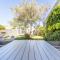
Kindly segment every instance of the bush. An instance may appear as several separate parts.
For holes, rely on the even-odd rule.
[[[41,26],[37,26],[36,29],[37,30],[36,34],[39,36],[44,36],[45,34],[45,27]]]
[[[25,39],[30,39],[30,34],[26,34],[28,33],[24,34]]]
[[[15,38],[15,40],[20,40],[31,39],[29,34],[25,33],[27,34],[21,35]]]
[[[47,33],[45,36],[45,40],[57,41],[60,41],[60,30],[56,31],[52,33],[52,32]]]

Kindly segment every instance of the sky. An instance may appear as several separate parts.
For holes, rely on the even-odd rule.
[[[0,24],[4,25],[5,26],[9,26],[9,21],[11,21],[14,16],[13,11],[12,13],[11,8],[15,7],[17,5],[23,3],[21,2],[22,0],[0,0]],[[38,0],[36,1],[40,4],[51,4],[52,5],[53,4],[55,0]],[[24,1],[26,0],[23,0]]]

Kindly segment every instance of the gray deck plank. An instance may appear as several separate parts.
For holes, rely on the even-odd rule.
[[[42,60],[42,55],[41,55],[39,50],[36,44],[36,43],[35,41],[34,48],[35,56],[36,60]]]
[[[29,60],[29,45],[30,45],[28,40],[28,44],[27,42],[26,48],[23,55],[21,60]]]
[[[48,52],[45,51],[43,47],[42,49],[43,46],[41,46],[41,41],[37,42],[39,41],[36,41],[37,47],[39,51],[40,57],[41,55],[41,60],[50,60],[48,59],[52,57],[49,56],[48,58],[49,53],[48,55]],[[42,44],[44,44],[43,42]]]
[[[41,42],[40,41],[38,46],[40,47],[41,46],[47,55],[47,56],[49,59],[47,60],[60,60],[60,58],[59,54],[60,53],[56,54],[58,51],[58,50],[54,52],[54,50],[56,50],[54,47],[47,43],[48,42],[42,41]],[[52,46],[54,48],[52,50]],[[50,47],[51,47],[51,48],[50,48]]]
[[[23,46],[19,51],[15,58],[15,60],[21,60],[24,52],[26,48],[27,43],[25,42],[23,45]],[[26,43],[26,44],[25,45],[25,43]]]
[[[5,52],[0,55],[0,60],[10,60],[8,59],[13,60],[17,52],[22,45],[23,47],[23,42],[22,41],[20,42],[15,41],[15,42],[9,45],[13,45],[9,47],[8,48]],[[11,57],[10,58],[10,56],[11,56]],[[4,57],[4,58],[3,59],[3,57]]]
[[[35,45],[35,41],[30,41],[30,45],[29,50],[30,48],[29,53],[29,60],[35,60],[34,52],[33,47]]]
[[[15,41],[14,41],[8,44],[3,47],[0,48],[0,54],[5,52],[5,50],[8,50],[6,49],[12,46],[12,43],[13,45]]]
[[[12,49],[17,47],[14,47],[16,43],[17,45],[18,42],[15,43],[15,41],[5,46],[0,49],[0,55],[1,53],[0,58],[1,60],[5,55],[6,57],[6,53],[7,55],[10,51],[11,52]],[[12,44],[13,44],[13,45],[12,46]]]
[[[10,54],[8,58],[8,60],[15,60],[17,55],[18,55],[19,51],[23,48],[23,50],[26,44],[25,42],[19,42],[17,46],[16,45],[16,49],[13,50]],[[23,51],[22,50],[22,52],[23,52]],[[12,55],[11,56],[11,54],[12,54]]]
[[[60,53],[59,55],[60,52],[60,51],[59,51],[55,48],[46,42],[45,43],[46,45],[45,46],[50,52],[54,57],[56,60],[60,60]],[[51,53],[51,51],[52,51],[52,52]]]
[[[45,41],[36,41],[34,40],[35,41],[31,40],[27,41],[29,40],[24,41],[26,40],[19,40],[21,41],[16,40],[0,48],[0,60],[60,60],[60,51],[59,51],[54,47]]]

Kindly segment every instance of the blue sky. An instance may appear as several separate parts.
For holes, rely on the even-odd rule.
[[[21,0],[0,0],[0,24],[5,25],[5,26],[9,25],[9,21],[13,18],[13,11],[12,13],[11,8],[19,4],[20,2],[21,4]],[[54,0],[38,0],[36,1],[40,4],[53,4],[54,2]]]

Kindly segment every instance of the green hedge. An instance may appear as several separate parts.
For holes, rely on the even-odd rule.
[[[60,30],[54,32],[50,32],[45,35],[45,40],[56,41],[60,41]]]

